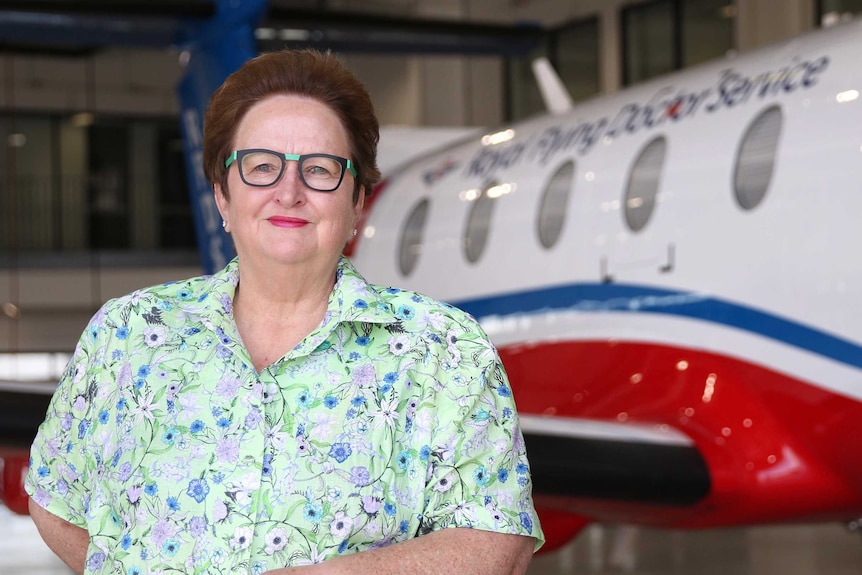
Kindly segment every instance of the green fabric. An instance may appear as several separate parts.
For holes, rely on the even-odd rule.
[[[305,564],[389,544],[448,527],[466,527],[533,536],[538,547],[544,539],[531,501],[529,471],[511,391],[496,352],[477,323],[464,312],[415,293],[369,285],[343,258],[323,323],[280,360],[257,374],[232,317],[232,300],[239,277],[237,259],[217,274],[149,288],[106,303],[85,329],[33,445],[26,490],[41,506],[91,533],[85,573],[142,573],[176,570],[188,573],[258,573],[277,567]]]

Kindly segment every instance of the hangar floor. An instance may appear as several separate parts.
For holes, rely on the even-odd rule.
[[[701,531],[667,531],[615,526],[590,526],[572,544],[552,554],[536,556],[528,571],[528,575],[711,575],[857,575],[862,571],[862,535],[848,531],[840,525],[802,525]],[[12,515],[8,510],[0,506],[0,575],[67,575],[71,573],[43,544],[29,518]]]

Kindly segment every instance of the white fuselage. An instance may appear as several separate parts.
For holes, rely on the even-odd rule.
[[[352,259],[372,282],[412,288],[453,304],[481,302],[478,318],[498,346],[561,340],[617,338],[632,341],[663,342],[719,352],[783,372],[862,401],[862,261],[862,227],[857,223],[862,210],[862,77],[862,21],[826,32],[814,33],[741,58],[723,60],[579,105],[568,114],[540,117],[496,131],[497,144],[475,138],[414,162],[391,176],[370,211]],[[749,146],[745,156],[772,171],[755,175],[768,183],[762,201],[752,209],[743,209],[735,197],[735,176],[744,136],[757,118],[772,108],[780,123],[773,150]],[[651,176],[658,181],[654,209],[641,229],[633,231],[626,221],[626,205],[637,208],[638,196],[626,196],[635,160],[648,143],[662,137],[665,157]],[[543,191],[556,171],[569,160],[575,164],[559,238],[549,249],[542,245],[537,229]],[[621,305],[579,297],[520,309],[516,301],[543,296],[542,289],[634,287]],[[399,267],[403,228],[412,209],[425,198],[429,204],[414,267],[407,275]],[[472,204],[493,187],[485,250],[468,262],[466,232]],[[686,303],[708,302],[707,309],[695,317],[673,311]],[[506,293],[516,296],[497,310],[496,305]],[[764,164],[757,156],[774,152]]]

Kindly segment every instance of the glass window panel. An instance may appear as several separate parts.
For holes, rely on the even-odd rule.
[[[491,182],[471,204],[464,236],[464,247],[466,259],[471,263],[476,263],[484,252],[490,231],[492,216],[498,198],[488,194],[489,190],[497,186],[499,182]]]
[[[56,251],[177,249],[192,252],[196,243],[187,187],[182,144],[176,120],[172,118],[147,119],[105,116],[99,117],[53,113],[30,115],[20,114],[0,116],[0,140],[7,151],[0,155],[0,250],[27,253]],[[154,134],[142,139],[141,134]]]
[[[674,7],[672,1],[667,0],[641,5],[626,7],[622,13],[624,52],[623,82],[627,85],[642,81],[672,71],[678,67],[675,60],[674,31]]]
[[[540,113],[545,110],[544,103],[532,70],[532,60],[541,57],[548,57],[548,50],[545,45],[532,51],[526,56],[508,59],[507,64],[508,104],[508,115],[511,120],[520,120]]]
[[[196,238],[187,182],[183,144],[178,126],[173,123],[160,126],[158,147],[159,163],[159,199],[159,244],[161,248],[169,249],[196,248]]]
[[[847,19],[854,14],[862,13],[862,0],[819,0],[818,5],[819,20],[821,25],[827,25],[834,24]]]
[[[598,93],[600,89],[599,82],[599,26],[598,19],[591,19],[563,26],[553,34],[554,42],[553,54],[555,66],[566,88],[574,101],[584,100]]]
[[[754,209],[761,203],[768,190],[774,170],[775,160],[783,122],[781,110],[777,105],[769,108],[758,116],[745,132],[738,152],[734,177],[734,190],[737,203],[746,211]]]
[[[423,197],[413,208],[410,212],[401,231],[401,237],[399,251],[399,261],[401,273],[405,276],[409,276],[415,267],[421,254],[423,243],[423,237],[429,209],[429,200]]]
[[[649,142],[638,156],[633,166],[629,176],[625,197],[624,212],[626,223],[632,231],[637,232],[643,229],[651,218],[654,210],[656,197],[659,191],[663,166],[667,145],[664,137],[657,137]]]
[[[718,58],[722,58],[733,48],[734,20],[735,11],[733,3],[728,0],[687,0],[682,3],[682,66],[687,67]]]
[[[548,41],[527,55],[519,58],[511,58],[507,61],[508,105],[508,119],[517,120],[545,112],[545,105],[532,70],[532,61],[539,57],[546,57],[552,64],[572,98],[576,101],[588,98],[599,92],[599,23],[597,17],[564,25],[548,33]]]
[[[53,183],[57,174],[54,155],[56,138],[50,118],[18,116],[12,118],[8,117],[3,120],[2,142],[6,151],[3,165],[1,186],[4,191],[3,216],[3,246],[23,251],[48,250],[54,246],[56,228],[54,224],[55,216],[59,210],[58,201],[53,192]]]
[[[549,249],[555,245],[562,234],[570,195],[572,191],[575,169],[575,165],[572,160],[568,160],[559,167],[549,181],[543,193],[537,223],[539,239],[543,247]]]
[[[127,127],[118,122],[100,122],[89,127],[88,144],[90,152],[89,160],[88,203],[89,245],[91,249],[128,249],[130,245],[128,158],[129,137]]]

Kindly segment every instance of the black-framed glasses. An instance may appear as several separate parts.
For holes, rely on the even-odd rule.
[[[315,191],[328,192],[336,190],[342,182],[346,170],[356,177],[357,171],[350,160],[334,155],[319,153],[298,155],[263,149],[235,150],[225,161],[225,167],[229,168],[232,163],[237,162],[240,176],[243,182],[249,186],[262,187],[274,185],[283,175],[287,159],[298,162],[300,178],[307,187]]]

